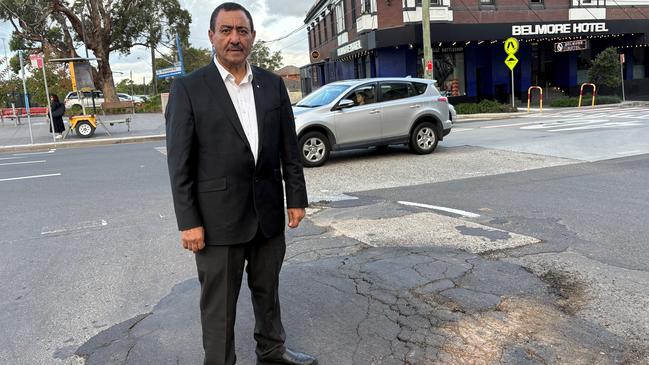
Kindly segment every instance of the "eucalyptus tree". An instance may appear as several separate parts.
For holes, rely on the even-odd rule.
[[[10,46],[13,50],[23,49],[29,53],[44,52],[61,58],[80,57],[78,48],[83,45],[98,58],[97,67],[92,69],[95,86],[100,87],[108,100],[117,100],[110,62],[110,55],[116,53],[127,55],[138,45],[151,48],[152,59],[156,47],[163,42],[171,44],[177,34],[186,44],[189,34],[190,14],[180,6],[178,0],[1,0],[0,4],[0,18],[12,23],[13,31]]]

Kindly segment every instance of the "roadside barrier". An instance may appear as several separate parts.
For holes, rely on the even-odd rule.
[[[596,85],[592,83],[583,83],[580,88],[579,102],[578,105],[579,109],[581,109],[582,103],[582,99],[584,86],[592,86],[593,89],[592,94],[592,105],[590,106],[594,108],[595,104],[596,92]]]
[[[536,89],[538,89],[540,98],[539,100],[540,106],[540,112],[542,112],[543,104],[543,91],[542,87],[538,86],[530,86],[528,89],[528,106],[527,111],[530,112],[531,96],[531,90]]]

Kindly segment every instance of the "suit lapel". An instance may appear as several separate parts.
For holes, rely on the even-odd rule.
[[[258,152],[257,156],[261,155],[262,148],[264,139],[263,136],[265,108],[264,95],[266,93],[265,86],[261,77],[261,72],[255,67],[251,66],[253,74],[253,91],[254,95],[258,129]]]
[[[231,99],[224,82],[215,64],[211,62],[207,69],[206,73],[204,75],[205,81],[215,101],[220,104],[228,119],[232,124],[234,128],[250,151],[251,148],[235,109],[234,105]]]

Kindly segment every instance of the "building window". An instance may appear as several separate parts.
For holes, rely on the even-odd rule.
[[[312,32],[312,31],[310,28],[308,31],[308,36],[309,48],[310,50],[313,49]]]
[[[530,4],[537,5],[543,5],[543,0],[529,0]]]
[[[331,32],[331,38],[335,38],[336,33],[335,26],[335,22],[333,10],[330,14],[330,18]]]
[[[351,3],[351,7],[352,25],[353,29],[355,26],[356,21],[357,17],[356,10],[356,6],[357,0],[352,0]]]
[[[325,42],[328,38],[328,32],[327,23],[328,21],[326,16],[324,15],[322,17],[323,19],[323,23],[324,29],[323,38]]]
[[[370,14],[371,12],[371,4],[370,0],[361,0],[361,14]]]
[[[441,6],[442,4],[442,0],[430,0],[430,6]],[[415,6],[418,7],[422,7],[422,0],[415,0]]]
[[[335,8],[336,14],[336,25],[337,33],[339,34],[344,32],[346,28],[345,24],[345,20],[344,5],[342,1],[337,4]]]
[[[480,0],[480,5],[495,5],[495,0]]]
[[[321,25],[318,21],[316,34],[317,44],[320,45],[322,44],[321,31]]]

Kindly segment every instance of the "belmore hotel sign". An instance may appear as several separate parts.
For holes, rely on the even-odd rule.
[[[591,23],[569,23],[547,24],[521,25],[512,25],[512,36],[552,35],[591,33],[603,33],[609,31],[604,22],[595,23],[589,22]]]

